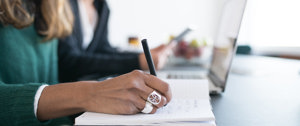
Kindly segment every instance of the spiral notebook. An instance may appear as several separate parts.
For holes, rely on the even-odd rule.
[[[75,125],[173,125],[186,125],[209,126],[215,126],[215,119],[210,102],[209,92],[208,85],[208,80],[176,79],[166,79],[165,81],[170,84],[171,89],[173,98],[168,105],[162,108],[158,109],[155,114],[145,114],[141,113],[134,115],[116,115],[99,113],[87,112],[84,113],[80,116],[75,119]]]

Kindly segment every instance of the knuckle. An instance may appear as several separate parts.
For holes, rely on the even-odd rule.
[[[143,83],[143,79],[142,79],[144,74],[140,71],[138,70],[134,70],[132,73],[132,77],[131,75],[128,79],[128,85],[127,83],[128,88],[139,88],[142,83]]]
[[[137,86],[137,82],[133,79],[131,79],[127,85],[127,86],[129,89],[134,88]]]
[[[126,88],[130,89],[138,87],[139,83],[139,81],[135,78],[131,77],[127,79],[127,82],[125,86],[126,86]]]
[[[139,76],[143,75],[143,72],[140,70],[136,70],[132,71],[133,74],[137,76]]]

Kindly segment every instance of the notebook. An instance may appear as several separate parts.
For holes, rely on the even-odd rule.
[[[162,108],[158,109],[156,113],[152,114],[145,114],[141,113],[134,115],[116,115],[99,113],[87,112],[83,113],[83,114],[75,119],[75,125],[186,125],[209,126],[215,126],[215,119],[210,102],[208,86],[208,80],[180,79],[167,79],[163,81],[166,81],[170,85],[172,92],[172,100],[168,104],[168,105]]]

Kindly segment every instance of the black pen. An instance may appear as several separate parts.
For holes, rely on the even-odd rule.
[[[147,43],[147,39],[144,39],[140,42],[142,42],[142,44],[144,52],[147,62],[150,72],[150,74],[154,75],[155,76],[156,76],[155,67],[153,63],[152,57]]]

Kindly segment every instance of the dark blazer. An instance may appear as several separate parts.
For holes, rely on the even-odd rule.
[[[81,45],[83,40],[81,27],[79,10],[77,0],[70,0],[71,6],[74,13],[75,20],[73,29],[73,33],[69,36],[65,38],[60,40],[59,45],[58,51],[59,59],[59,78],[61,82],[65,82],[76,81],[85,76],[90,75],[96,75],[97,77],[101,77],[114,74],[121,74],[129,72],[135,69],[139,69],[139,65],[138,54],[134,53],[119,53],[116,49],[111,47],[108,40],[108,26],[109,9],[105,0],[95,0],[94,4],[98,12],[99,17],[95,32],[94,37],[92,41],[86,50],[83,49]]]

